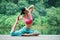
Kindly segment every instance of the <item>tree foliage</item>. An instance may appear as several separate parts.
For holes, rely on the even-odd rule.
[[[33,20],[32,29],[37,30],[41,33],[39,34],[60,34],[60,0],[0,0],[0,34],[9,34],[11,29],[11,28],[16,20],[16,18],[18,15],[19,14],[20,14],[22,6],[23,7],[29,7],[32,3],[34,6],[34,10],[32,14],[33,18]],[[17,30],[19,30],[22,26],[23,28],[24,24],[23,20],[20,20],[18,24],[17,25],[16,31]]]

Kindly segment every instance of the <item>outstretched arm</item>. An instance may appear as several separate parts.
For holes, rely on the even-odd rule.
[[[34,8],[34,5],[29,6],[28,8],[30,12],[31,14]]]
[[[11,32],[14,32],[16,28],[16,26],[18,23],[18,21],[22,18],[19,18],[20,14],[16,19],[16,20],[13,26],[12,27]]]

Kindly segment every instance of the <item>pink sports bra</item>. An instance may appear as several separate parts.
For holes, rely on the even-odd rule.
[[[32,24],[32,20],[33,22],[32,17],[31,15],[27,15],[31,17],[30,18],[26,18],[24,15],[23,19],[26,24]]]

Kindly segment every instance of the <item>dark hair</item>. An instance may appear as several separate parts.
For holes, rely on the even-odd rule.
[[[26,13],[23,12],[25,11],[25,7],[24,6],[21,10],[21,15]]]

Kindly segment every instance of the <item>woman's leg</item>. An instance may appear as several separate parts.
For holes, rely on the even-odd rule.
[[[33,35],[31,36],[38,36],[39,34],[40,33],[36,30],[30,30],[30,33],[28,33]]]
[[[21,35],[24,36],[38,36],[39,35],[38,31],[36,31],[29,29],[28,31],[28,28],[25,32],[26,34]]]
[[[23,28],[22,28],[19,30],[14,32],[10,32],[11,36],[20,36],[24,34],[25,28],[24,26]]]

